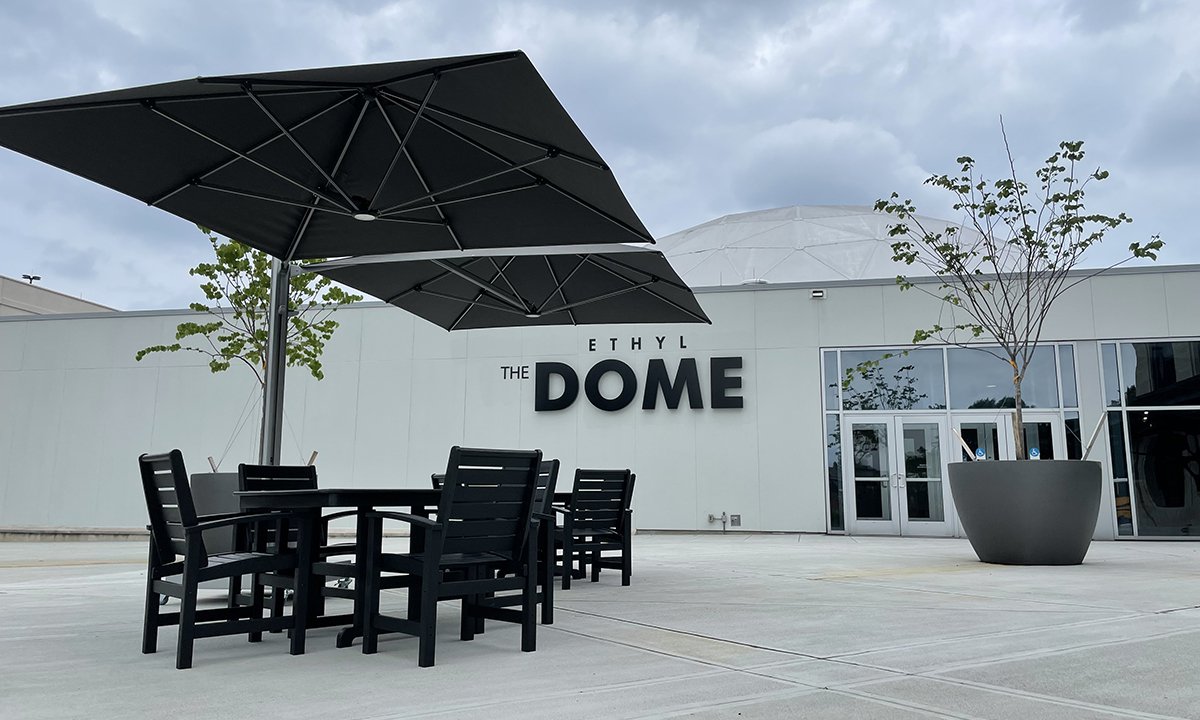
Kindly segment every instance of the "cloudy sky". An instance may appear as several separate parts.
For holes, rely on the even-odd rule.
[[[1168,242],[1163,263],[1200,263],[1200,235],[1193,226],[1200,149],[1200,3],[1188,0],[902,1],[644,0],[495,2],[346,0],[4,0],[0,13],[0,106],[198,76],[376,62],[523,49],[607,162],[651,232],[660,237],[726,214],[796,204],[869,204],[894,190],[914,198],[924,214],[952,218],[944,197],[927,193],[920,182],[934,172],[952,171],[957,155],[972,154],[985,169],[1003,170],[998,116],[1003,118],[1018,165],[1031,170],[1064,139],[1083,139],[1092,160],[1113,174],[1089,195],[1090,207],[1113,213],[1124,210],[1136,220],[1089,257],[1092,265],[1119,260],[1127,243],[1158,233]],[[0,148],[0,275],[40,274],[44,286],[122,309],[182,307],[199,294],[186,270],[211,252],[193,225],[96,185]]]

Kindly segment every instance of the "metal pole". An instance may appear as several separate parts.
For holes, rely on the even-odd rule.
[[[292,265],[277,259],[272,259],[272,279],[269,310],[268,338],[261,432],[260,463],[266,465],[280,465],[283,412],[284,385],[286,366],[286,346],[288,315],[288,302]]]

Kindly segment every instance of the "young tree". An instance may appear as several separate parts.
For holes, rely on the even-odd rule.
[[[1144,243],[1130,243],[1128,257],[1105,268],[1075,271],[1086,251],[1103,240],[1108,232],[1133,221],[1123,212],[1113,216],[1085,210],[1084,199],[1089,185],[1107,180],[1109,173],[1099,168],[1090,172],[1083,171],[1083,141],[1063,141],[1035,172],[1032,183],[1020,179],[1001,120],[1001,132],[1008,161],[1007,171],[993,182],[982,175],[971,156],[958,157],[959,173],[930,176],[924,184],[945,190],[954,197],[954,209],[966,216],[962,226],[940,230],[924,227],[911,200],[900,200],[897,192],[877,201],[874,208],[897,219],[890,229],[894,261],[917,267],[937,280],[934,285],[916,284],[903,274],[896,279],[902,290],[917,289],[948,304],[957,318],[949,326],[938,324],[914,332],[913,344],[933,340],[988,352],[1006,361],[1013,369],[1013,433],[1018,458],[1025,458],[1021,385],[1041,337],[1045,320],[1055,301],[1077,284],[1134,258],[1156,259],[1164,243],[1156,234]],[[994,341],[993,348],[965,343],[982,338]]]
[[[137,352],[135,358],[139,361],[151,353],[185,351],[197,352],[208,357],[210,370],[215,373],[228,370],[234,362],[248,367],[261,385],[265,384],[271,277],[269,256],[233,240],[223,241],[211,230],[200,227],[212,245],[216,260],[211,263],[200,263],[188,273],[203,279],[201,288],[210,304],[192,302],[189,309],[210,316],[207,321],[186,321],[177,326],[175,343],[147,347]],[[324,377],[320,357],[338,325],[331,316],[337,308],[361,300],[362,296],[348,293],[325,277],[311,273],[296,272],[290,279],[287,332],[287,366],[305,366],[317,381]]]

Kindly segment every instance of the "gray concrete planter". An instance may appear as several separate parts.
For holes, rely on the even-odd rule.
[[[974,461],[949,464],[949,480],[955,506],[964,531],[981,561],[994,563],[1032,565],[1065,565],[1082,563],[1095,531],[1101,497],[1102,476],[1100,463],[1092,461],[1054,460],[1016,460],[1012,461]]]

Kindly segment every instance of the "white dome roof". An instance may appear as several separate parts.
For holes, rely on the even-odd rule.
[[[664,253],[684,281],[691,287],[696,287],[895,278],[899,274],[911,272],[913,268],[893,261],[888,228],[896,220],[867,206],[794,206],[728,215],[657,240],[655,248]],[[930,230],[952,225],[945,221],[923,217],[919,220]]]

